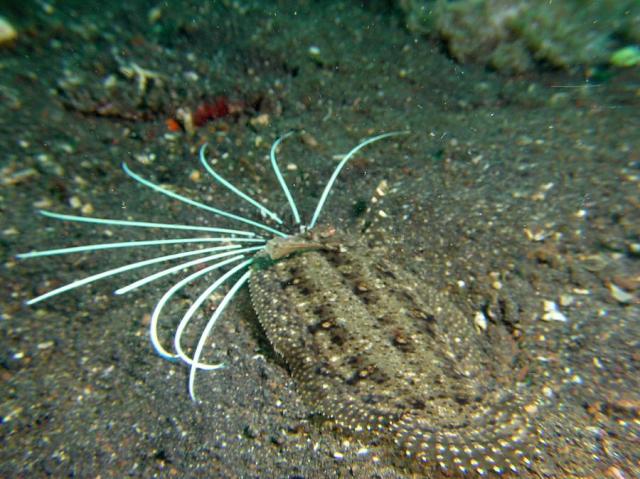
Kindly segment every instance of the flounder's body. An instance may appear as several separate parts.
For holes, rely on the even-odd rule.
[[[391,253],[379,254],[349,236],[334,232],[319,234],[315,231],[278,241],[285,246],[268,249],[256,260],[250,281],[250,291],[254,308],[274,349],[283,356],[290,368],[302,396],[317,411],[331,418],[349,433],[374,435],[394,443],[397,453],[413,461],[453,472],[485,475],[518,471],[531,467],[541,441],[534,420],[525,410],[535,410],[534,404],[517,381],[517,359],[510,341],[490,341],[491,331],[478,331],[470,317],[453,304],[449,297],[397,266]]]

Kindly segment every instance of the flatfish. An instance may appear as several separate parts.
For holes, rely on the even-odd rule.
[[[301,396],[314,410],[333,420],[349,434],[381,438],[389,442],[394,452],[412,463],[457,474],[496,475],[534,468],[542,443],[533,412],[536,406],[525,386],[517,381],[518,357],[509,341],[500,341],[474,326],[473,320],[452,302],[451,297],[399,267],[391,252],[374,251],[360,240],[329,227],[317,228],[301,235],[276,240],[257,256],[250,280],[250,294],[254,308],[272,346],[286,360]]]

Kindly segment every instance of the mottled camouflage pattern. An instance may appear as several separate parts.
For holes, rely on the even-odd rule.
[[[534,458],[540,454],[541,441],[532,412],[538,409],[524,386],[515,381],[522,359],[508,333],[493,324],[487,331],[477,330],[471,317],[455,306],[447,295],[420,281],[393,263],[393,252],[375,254],[365,245],[344,234],[316,235],[312,233],[290,238],[299,243],[309,239],[314,248],[292,253],[274,262],[265,252],[260,254],[250,281],[250,291],[254,308],[273,347],[287,362],[302,396],[317,411],[331,418],[352,435],[369,434],[394,442],[397,453],[413,462],[454,472],[487,475],[534,468]]]

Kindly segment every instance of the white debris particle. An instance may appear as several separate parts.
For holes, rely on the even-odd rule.
[[[81,212],[86,215],[90,215],[94,213],[94,208],[92,204],[91,203],[87,203],[81,207]]]
[[[186,79],[190,81],[195,82],[199,81],[199,76],[196,72],[192,71],[188,71],[184,73],[185,80]]]
[[[342,460],[344,457],[344,455],[340,452],[337,451],[333,453],[333,455],[334,459],[338,460]]]
[[[20,406],[18,406],[7,414],[2,417],[2,423],[6,423],[19,416],[22,412],[24,408]]]
[[[296,164],[292,163],[288,163],[286,167],[287,170],[290,171],[296,171],[298,170],[298,166]]]
[[[134,158],[140,163],[144,165],[149,165],[153,163],[155,161],[156,157],[155,153],[142,153],[134,155]]]
[[[388,217],[387,213],[382,210],[380,210],[379,209],[378,214],[381,218],[386,218]]]
[[[608,283],[608,288],[613,298],[620,303],[624,304],[631,303],[635,297],[616,285],[612,283]]]
[[[546,193],[555,185],[551,182],[541,185],[537,191],[531,195],[531,199],[535,201],[544,201],[546,197]]]
[[[37,344],[37,348],[40,350],[43,350],[51,348],[54,344],[54,342],[50,340],[51,341],[48,341]]]
[[[78,196],[74,196],[69,199],[69,204],[72,208],[77,209],[81,208],[82,207],[82,203],[79,197]]]
[[[531,229],[527,227],[523,230],[525,235],[528,240],[535,242],[539,242],[543,241],[548,236],[548,232],[544,231],[543,229],[537,228]]]
[[[567,317],[561,312],[560,312],[556,303],[552,301],[548,300],[543,300],[543,305],[544,313],[541,318],[544,321],[554,321],[567,322]]]
[[[487,319],[483,312],[481,311],[477,311],[474,316],[474,323],[478,329],[482,331],[486,331],[488,323],[487,324]]]
[[[562,312],[558,311],[551,311],[544,313],[544,314],[541,319],[544,321],[553,321],[566,322],[567,318]]]
[[[388,190],[388,184],[386,180],[382,180],[378,185],[375,190],[376,195],[380,196],[381,197],[385,196],[385,195]]]

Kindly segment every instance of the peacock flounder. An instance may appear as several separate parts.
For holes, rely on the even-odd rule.
[[[448,297],[399,267],[383,249],[375,251],[355,238],[327,227],[318,227],[309,232],[285,239],[274,239],[257,257],[250,280],[250,293],[254,308],[271,344],[286,361],[302,396],[317,411],[330,418],[351,434],[373,435],[394,442],[398,453],[446,471],[484,475],[518,471],[532,466],[534,457],[540,455],[538,432],[527,409],[532,402],[513,378],[515,365],[474,327],[473,323]]]

